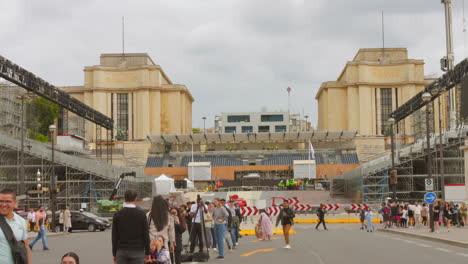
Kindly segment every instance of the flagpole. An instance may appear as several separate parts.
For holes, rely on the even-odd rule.
[[[194,175],[194,144],[192,139],[192,144],[191,148],[192,146],[191,152],[192,166],[191,170],[192,174],[192,180],[195,180]]]
[[[310,166],[311,158],[311,151],[310,147],[311,143],[309,139],[309,155],[308,170],[308,174],[309,178],[308,176],[309,180],[311,177],[311,170]]]

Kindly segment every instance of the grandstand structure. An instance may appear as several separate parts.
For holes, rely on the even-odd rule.
[[[357,199],[367,203],[378,203],[386,201],[392,194],[389,189],[389,173],[392,167],[391,156],[392,155],[388,154],[369,162],[364,163],[359,167],[349,171],[332,179],[330,195],[336,197],[343,197]],[[465,138],[468,134],[468,127],[461,125],[457,130],[449,131],[441,135],[432,133],[429,139],[431,148],[430,150],[432,161],[432,174],[434,181],[434,192],[441,198],[443,189],[442,183],[447,184],[465,184],[464,159],[464,153],[461,147],[464,146]],[[424,180],[427,178],[427,138],[420,138],[413,144],[401,147],[396,149],[395,158],[395,167],[398,177],[398,183],[396,187],[396,196],[398,200],[409,201],[421,201],[426,193]]]
[[[188,177],[189,171],[189,162],[209,162],[211,167],[211,174],[212,180],[242,180],[242,177],[250,173],[258,173],[264,179],[278,180],[293,177],[293,164],[295,160],[309,160],[310,151],[308,141],[312,143],[315,151],[316,177],[321,179],[330,178],[343,173],[359,166],[359,161],[354,140],[356,136],[356,131],[306,131],[302,132],[254,133],[225,133],[203,134],[167,135],[150,135],[151,146],[145,169],[145,174],[150,175],[166,174],[176,179],[183,179]]]

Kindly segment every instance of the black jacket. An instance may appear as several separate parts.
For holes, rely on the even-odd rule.
[[[286,225],[288,224],[293,225],[294,223],[295,211],[290,207],[287,208],[283,208],[281,209],[277,218],[276,225],[278,225],[280,221],[282,225]],[[283,213],[286,213],[286,216],[283,216]]]
[[[140,207],[132,208],[125,207],[114,214],[112,228],[112,252],[115,257],[118,249],[129,249],[131,250],[140,249],[145,251],[145,255],[150,255],[150,249],[149,228],[145,212]]]

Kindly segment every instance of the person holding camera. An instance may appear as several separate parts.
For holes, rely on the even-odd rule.
[[[203,248],[204,246],[202,237],[204,233],[204,231],[202,227],[202,211],[205,215],[207,212],[207,207],[204,203],[202,199],[199,197],[197,199],[197,204],[192,205],[190,209],[190,215],[192,219],[190,237],[190,253],[193,253],[195,249],[195,245],[197,240],[198,240],[199,252],[203,252]]]

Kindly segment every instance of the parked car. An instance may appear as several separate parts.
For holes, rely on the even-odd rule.
[[[97,230],[103,231],[111,226],[109,221],[107,219],[99,217],[91,213],[87,212],[71,211],[72,226],[70,232],[76,230],[87,230],[91,232],[93,232]]]

